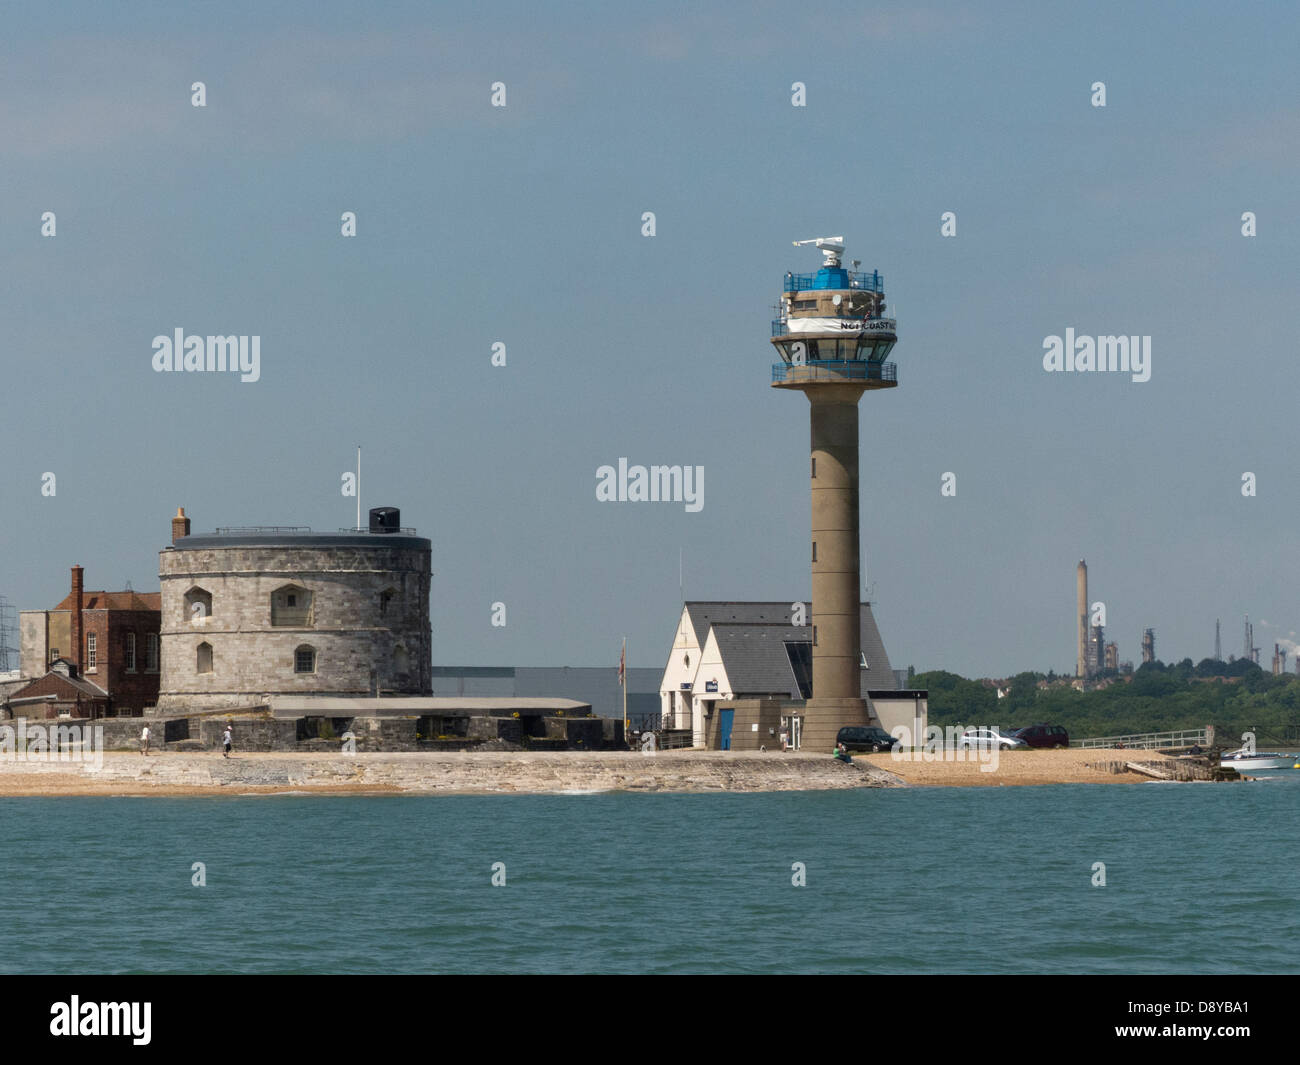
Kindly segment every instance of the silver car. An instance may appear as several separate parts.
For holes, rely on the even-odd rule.
[[[1028,746],[1025,741],[991,727],[974,727],[964,730],[958,742],[959,749],[965,750],[976,749],[1026,749]]]

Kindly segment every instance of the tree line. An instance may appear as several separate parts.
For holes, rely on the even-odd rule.
[[[1215,726],[1218,743],[1239,746],[1241,733],[1254,730],[1259,744],[1300,744],[1300,676],[1289,674],[1274,676],[1245,659],[1228,663],[1206,658],[1196,665],[1187,657],[1178,663],[1146,662],[1127,679],[1110,673],[1108,686],[1081,692],[1069,686],[1070,677],[1027,671],[1010,678],[1008,693],[1000,699],[994,686],[942,670],[914,674],[908,685],[929,691],[929,723],[936,725],[992,725],[1007,729],[1040,723],[1064,726],[1074,739]]]

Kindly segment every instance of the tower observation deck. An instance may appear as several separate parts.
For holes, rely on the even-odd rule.
[[[886,361],[897,341],[896,322],[884,316],[886,306],[881,275],[845,269],[841,264],[843,237],[794,242],[815,245],[825,256],[821,269],[812,274],[786,273],[778,316],[773,322],[771,340],[782,361],[772,366],[772,387],[804,392],[810,403],[811,452],[812,690],[802,728],[804,745],[830,751],[841,726],[878,724],[861,694],[859,479],[859,401],[864,391],[897,387],[895,364]]]

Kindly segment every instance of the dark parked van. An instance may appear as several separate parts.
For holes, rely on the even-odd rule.
[[[875,752],[891,750],[898,740],[880,727],[843,727],[838,731],[836,743],[843,743],[849,751],[870,751]]]
[[[1069,746],[1069,738],[1067,730],[1060,726],[1053,726],[1042,724],[1038,724],[1016,730],[1012,734],[1026,743],[1029,747],[1056,748],[1064,748]]]

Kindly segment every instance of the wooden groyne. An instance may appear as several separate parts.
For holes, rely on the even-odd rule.
[[[1100,771],[1115,774],[1132,773],[1158,780],[1183,781],[1220,781],[1241,779],[1235,770],[1209,765],[1206,761],[1164,758],[1156,761],[1111,760],[1087,764]]]

